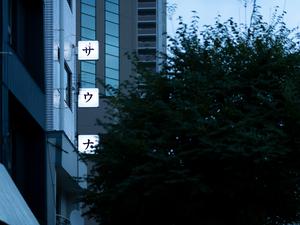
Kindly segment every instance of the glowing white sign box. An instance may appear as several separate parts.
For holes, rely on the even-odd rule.
[[[78,151],[81,153],[90,154],[94,153],[96,147],[99,143],[99,136],[97,135],[78,135]]]
[[[98,60],[99,58],[99,45],[98,41],[78,41],[78,60]]]
[[[99,105],[99,89],[97,88],[81,88],[79,89],[78,102],[78,107],[98,107]]]

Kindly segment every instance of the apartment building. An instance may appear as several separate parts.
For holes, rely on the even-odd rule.
[[[75,178],[83,176],[86,172],[86,165],[80,161],[77,151],[77,139],[76,132],[77,114],[76,31],[76,0],[0,0],[1,19],[0,42],[0,78],[1,82],[0,95],[1,100],[0,109],[0,210],[0,223],[15,225],[24,224],[28,225],[43,224],[47,225],[72,224],[80,225],[84,223],[76,197],[85,186],[85,182],[80,182]]]

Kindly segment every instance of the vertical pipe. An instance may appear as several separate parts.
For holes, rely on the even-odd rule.
[[[60,101],[59,106],[60,104],[59,110],[60,108],[59,123],[61,132],[63,129],[64,131],[64,97],[65,93],[64,86],[64,0],[59,0],[59,48],[60,46],[59,51],[60,59],[59,57],[60,67],[60,74],[59,72],[60,78]]]

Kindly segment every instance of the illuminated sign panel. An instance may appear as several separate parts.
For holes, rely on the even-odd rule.
[[[99,136],[97,135],[78,135],[78,151],[81,153],[90,154],[94,153],[96,147],[99,143]]]
[[[98,60],[99,58],[99,45],[98,41],[79,41],[78,44],[78,60]]]
[[[78,107],[98,107],[99,105],[99,89],[97,88],[81,88],[79,89],[78,102]]]

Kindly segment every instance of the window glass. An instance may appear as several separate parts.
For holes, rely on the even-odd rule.
[[[95,17],[90,16],[83,14],[81,14],[81,25],[84,27],[91,29],[95,29]]]
[[[107,44],[114,45],[115,46],[119,46],[119,39],[116,37],[114,37],[110,35],[106,35],[105,39]]]
[[[117,14],[106,11],[105,13],[106,19],[107,20],[115,23],[119,23],[119,15]]]
[[[106,0],[105,3],[105,60],[105,81],[106,85],[110,85],[114,88],[119,88],[119,4],[119,0]],[[113,94],[108,90],[104,93],[108,96],[111,96]]]
[[[114,4],[119,4],[119,0],[106,0],[109,2],[116,3]]]
[[[119,82],[118,80],[114,79],[106,78],[106,84],[109,85],[110,85],[115,88],[118,88]]]
[[[72,0],[67,0],[69,6],[72,12]]]
[[[119,79],[119,72],[120,71],[109,68],[106,68],[105,71],[105,75],[107,78],[118,79]]]
[[[110,54],[115,56],[119,56],[119,49],[120,48],[116,47],[109,45],[107,45],[107,43],[105,48],[106,54]]]
[[[81,37],[81,40],[84,41],[89,41],[90,39],[89,38]]]
[[[81,81],[81,87],[84,88],[95,88],[95,84],[88,81],[82,80]]]
[[[108,21],[105,22],[106,28],[106,33],[114,36],[119,36],[119,28],[118,24],[112,23]]]
[[[81,12],[92,16],[95,16],[95,7],[87,5],[88,4],[81,4]]]
[[[95,74],[88,73],[84,72],[81,72],[81,87],[95,87],[96,81]]]
[[[96,68],[95,64],[93,64],[86,62],[81,62],[81,70],[87,72],[91,73],[95,73]]]
[[[95,6],[95,1],[97,0],[81,0],[82,3],[84,3]]]
[[[85,28],[82,27],[81,30],[81,36],[90,40],[95,40],[95,32],[96,31]]]
[[[117,13],[118,15],[119,11],[119,6],[117,4],[109,3],[111,2],[106,2],[105,7],[106,10],[112,12]]]
[[[106,54],[106,66],[111,68],[116,69],[118,70],[119,68],[119,58],[111,55]]]
[[[71,107],[71,103],[72,87],[72,75],[71,71],[68,66],[66,62],[64,66],[65,67],[64,74],[64,99],[66,104],[70,107]]]

